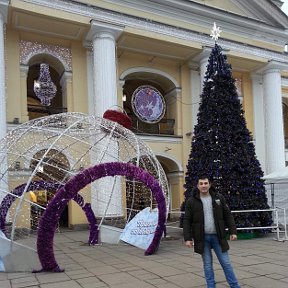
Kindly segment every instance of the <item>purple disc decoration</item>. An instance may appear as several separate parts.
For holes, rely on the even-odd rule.
[[[160,92],[154,87],[149,85],[142,85],[135,90],[132,95],[131,102],[133,111],[140,120],[144,122],[152,124],[160,121],[164,116],[166,110],[166,106],[164,98]]]
[[[157,203],[159,212],[158,223],[151,243],[145,252],[145,255],[151,255],[156,252],[159,246],[161,238],[165,230],[166,216],[166,203],[163,191],[157,180],[150,174],[146,171],[134,165],[127,163],[114,162],[110,163],[105,163],[96,165],[80,172],[72,178],[62,187],[58,190],[55,196],[49,204],[40,220],[38,231],[37,244],[37,250],[40,262],[42,266],[42,271],[47,271],[62,272],[62,271],[56,261],[53,246],[53,241],[55,232],[60,216],[68,202],[70,200],[82,189],[87,185],[98,179],[108,176],[124,176],[129,179],[135,179],[145,184],[151,191]]]

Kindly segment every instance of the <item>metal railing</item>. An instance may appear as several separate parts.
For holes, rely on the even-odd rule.
[[[244,227],[240,227],[236,229],[238,230],[256,230],[271,229],[275,229],[275,230],[277,234],[277,238],[274,240],[281,241],[286,241],[288,240],[287,233],[286,213],[286,209],[284,208],[277,207],[275,208],[270,209],[250,210],[235,210],[230,212],[235,213],[248,213],[267,212],[275,212],[275,225],[273,222],[271,226],[264,226]],[[285,234],[284,237],[285,238],[280,239],[280,229],[279,217],[278,212],[279,214],[278,210],[282,210],[283,211],[284,221],[284,225],[283,223],[284,229],[283,233]]]
[[[170,135],[174,135],[174,133],[175,119],[163,119],[156,123],[146,123],[141,121],[137,118],[136,117],[132,117],[129,115],[130,116],[132,120],[132,131],[137,134],[143,134]]]
[[[234,210],[230,212],[235,213],[247,213],[268,212],[274,212],[275,214],[275,222],[274,224],[273,222],[271,226],[245,227],[237,227],[237,230],[256,230],[271,229],[275,231],[277,235],[277,239],[273,239],[281,242],[287,241],[288,240],[287,231],[286,212],[286,208],[276,207],[272,209],[252,210]],[[283,214],[284,221],[283,225],[284,231],[281,231],[280,227],[279,218],[279,210],[281,210]],[[186,212],[177,211],[173,210],[175,211],[169,211],[169,214],[176,214],[181,215],[179,214],[183,214]],[[175,229],[181,229],[183,228],[167,225],[167,227]],[[284,237],[280,239],[280,233],[284,233]]]
[[[37,113],[50,115],[63,113],[66,112],[67,112],[67,108],[63,107],[58,107],[46,106],[34,105],[28,104],[28,112],[32,112]]]

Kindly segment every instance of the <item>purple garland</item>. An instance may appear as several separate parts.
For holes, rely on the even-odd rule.
[[[59,189],[42,216],[39,223],[37,243],[37,249],[40,262],[42,266],[42,271],[49,271],[62,272],[55,258],[53,246],[54,235],[60,216],[68,201],[77,195],[77,193],[87,185],[102,177],[118,175],[137,180],[145,184],[151,191],[157,202],[159,214],[158,222],[153,239],[149,246],[145,252],[145,255],[151,255],[156,252],[159,246],[161,238],[165,229],[166,215],[166,204],[163,192],[157,180],[145,170],[128,163],[113,162],[111,163],[105,163],[94,166],[80,172],[68,181],[64,186]]]
[[[85,214],[89,223],[90,229],[90,233],[88,243],[90,245],[94,245],[98,243],[98,230],[97,221],[93,211],[89,202],[84,205],[84,201],[83,197],[79,194],[78,194],[73,197],[74,201],[81,207]],[[0,229],[5,233],[6,229],[5,224],[6,217],[9,210],[14,201],[16,200],[17,196],[21,196],[23,193],[27,184],[21,184],[11,191],[11,194],[6,195],[3,199],[0,205]],[[29,184],[26,190],[27,192],[33,190],[31,191],[36,191],[44,189],[48,191],[53,191],[57,190],[63,186],[63,184],[41,181],[34,181]]]

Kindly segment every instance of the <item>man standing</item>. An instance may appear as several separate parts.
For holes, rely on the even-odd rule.
[[[185,245],[190,248],[194,247],[194,251],[202,255],[205,277],[208,288],[216,288],[214,275],[212,255],[211,250],[213,249],[223,269],[227,281],[232,288],[239,288],[239,285],[230,262],[228,252],[229,246],[226,237],[226,225],[229,230],[230,235],[230,240],[237,240],[236,229],[234,219],[230,210],[226,203],[225,199],[222,194],[217,194],[210,188],[211,184],[207,176],[201,176],[198,180],[197,188],[194,192],[192,197],[187,200],[185,211],[183,229]]]

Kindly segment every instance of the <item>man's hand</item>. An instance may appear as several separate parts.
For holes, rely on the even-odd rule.
[[[230,234],[230,240],[232,241],[237,240],[237,235],[236,234],[232,234],[231,236]]]
[[[185,241],[185,246],[189,248],[192,248],[193,246],[193,241],[187,240],[189,241]]]

